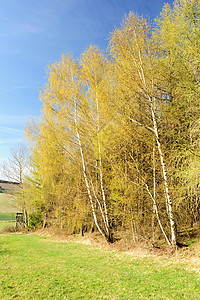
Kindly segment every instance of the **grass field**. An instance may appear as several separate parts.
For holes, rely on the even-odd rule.
[[[0,193],[0,232],[4,231],[5,227],[7,228],[13,226],[15,227],[15,213],[18,212],[19,212],[19,210],[16,206],[16,201],[15,197],[11,194],[10,195],[8,190],[8,193]],[[1,183],[0,183],[1,186],[3,184]],[[13,189],[9,191],[13,191]],[[9,184],[5,185],[8,186]]]
[[[0,212],[0,222],[3,221],[14,221],[15,219],[15,214],[13,213],[4,213]]]
[[[19,212],[19,210],[16,205],[15,202],[16,201],[14,196],[10,194],[4,193],[0,193],[0,213],[14,213]]]
[[[97,249],[94,247],[77,243],[57,242],[34,235],[0,234],[0,299],[97,299],[200,299],[200,276],[188,269],[188,265],[165,258],[148,258],[134,259],[134,256],[112,251]]]
[[[15,226],[16,222],[12,221],[1,221],[0,224],[0,234],[3,230],[4,231],[5,228],[11,227],[11,226],[15,228]]]
[[[0,211],[0,232],[4,231],[5,227],[7,228],[13,226],[11,227],[15,227],[16,221],[16,219],[14,218],[16,218],[14,213],[1,213]]]

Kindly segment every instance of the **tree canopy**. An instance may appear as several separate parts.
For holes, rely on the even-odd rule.
[[[123,21],[121,26],[110,34],[108,50],[104,51],[92,45],[77,59],[68,54],[62,55],[60,60],[48,68],[48,81],[41,92],[41,99],[43,103],[42,116],[38,125],[33,123],[27,124],[26,133],[31,151],[31,174],[26,182],[26,192],[30,202],[30,211],[40,214],[43,226],[56,226],[70,234],[98,230],[109,242],[113,242],[118,232],[127,232],[129,237],[135,243],[142,238],[147,238],[153,242],[162,237],[170,246],[176,246],[179,229],[192,226],[200,221],[199,171],[200,149],[199,131],[200,123],[200,102],[199,73],[200,51],[200,2],[196,0],[175,1],[173,7],[166,3],[158,19],[152,22],[131,12]]]

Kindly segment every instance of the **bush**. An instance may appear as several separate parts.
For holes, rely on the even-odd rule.
[[[41,212],[37,211],[39,212],[29,214],[29,225],[30,229],[34,229],[42,227],[43,222],[43,218],[42,217]]]
[[[2,228],[1,232],[8,233],[16,232],[15,231],[15,226],[10,225],[6,225],[6,226]]]

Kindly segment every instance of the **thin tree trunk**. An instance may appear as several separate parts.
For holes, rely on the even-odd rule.
[[[94,197],[95,198],[100,210],[104,224],[104,226],[109,237],[109,229],[108,229],[104,213],[102,207],[102,206],[95,192],[95,190],[91,179],[91,184]]]
[[[45,211],[45,214],[43,222],[43,227],[42,228],[44,229],[46,225],[47,213]]]
[[[166,169],[164,161],[164,159],[160,143],[159,138],[157,127],[156,119],[155,117],[155,113],[151,102],[151,110],[153,122],[154,129],[157,146],[160,158],[161,165],[162,169],[163,176],[165,189],[165,194],[168,211],[170,223],[171,233],[171,242],[173,247],[176,247],[176,241],[175,226],[173,213],[172,209],[172,205],[169,193],[168,182],[167,178]]]
[[[161,166],[163,175],[165,190],[165,194],[167,206],[169,217],[171,233],[171,243],[174,248],[176,247],[176,241],[175,226],[172,208],[172,205],[169,193],[168,183],[166,169],[164,161],[164,159],[160,144],[158,132],[156,119],[153,104],[151,97],[150,97],[147,93],[150,106],[152,116],[154,132],[156,140],[158,150],[160,158]],[[147,87],[144,70],[143,65],[143,63],[140,49],[138,48],[139,61],[140,67],[140,71],[138,68],[138,73],[142,83],[143,83],[146,92],[148,90]],[[152,78],[152,93],[153,91],[154,84],[153,81],[153,76]],[[138,46],[136,33],[134,31],[135,36],[135,40]]]
[[[149,195],[153,202],[153,206],[155,210],[155,212],[157,219],[159,225],[162,232],[164,236],[166,241],[167,241],[168,245],[172,245],[171,244],[165,232],[160,219],[157,207],[157,203],[156,203],[155,199],[149,189],[149,187],[147,183],[145,181],[140,173],[140,172],[136,163],[133,156],[131,156],[135,164],[136,168],[138,172],[138,174],[142,180],[143,184],[144,184]]]
[[[133,239],[134,244],[136,244],[136,240],[135,233],[133,225],[133,221],[131,219],[131,226]]]
[[[168,244],[168,245],[172,245],[171,244],[167,236],[161,223],[160,218],[158,212],[157,205],[155,200],[149,189],[148,185],[145,183],[145,184],[147,191],[149,194],[153,202],[153,204],[155,211],[156,216],[161,230]]]
[[[28,214],[26,209],[24,209],[25,219],[25,225],[28,226]]]
[[[77,102],[76,104],[74,100],[74,107],[75,111],[74,118],[78,143],[81,156],[82,166],[84,178],[88,195],[90,202],[93,216],[95,224],[98,230],[105,239],[106,237],[104,233],[101,229],[98,223],[97,217],[95,212],[94,205],[90,189],[89,183],[86,172],[85,161],[83,153],[82,145],[79,132],[78,130],[77,117]]]
[[[155,146],[153,143],[153,197],[155,201],[156,198],[156,176],[155,159]],[[155,242],[155,222],[154,222],[156,210],[155,205],[153,202],[152,218],[152,234],[153,246]]]
[[[99,136],[100,128],[99,111],[98,96],[96,91],[96,97],[97,115],[97,132],[98,146],[99,158],[99,162],[100,180],[101,190],[103,202],[105,214],[105,217],[108,230],[109,231],[109,225],[108,216],[106,200],[104,188],[103,183],[103,177],[102,164],[101,149],[100,138]],[[110,234],[110,232],[109,232],[109,236]],[[97,87],[96,88],[97,90]]]
[[[136,228],[136,226],[133,216],[132,206],[130,204],[131,218],[131,227],[133,239],[133,240],[135,244],[137,240],[138,242],[138,236]]]

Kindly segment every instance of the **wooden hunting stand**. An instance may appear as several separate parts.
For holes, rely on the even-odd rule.
[[[24,229],[24,214],[22,213],[16,213],[16,231],[20,229]]]

